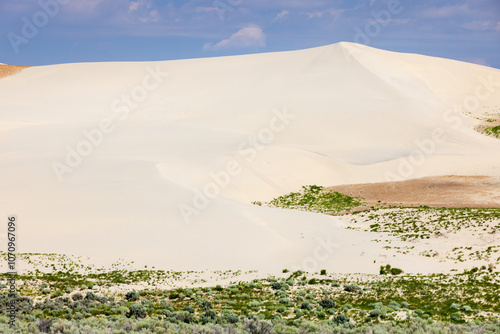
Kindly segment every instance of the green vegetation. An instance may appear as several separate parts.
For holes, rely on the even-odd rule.
[[[484,129],[482,131],[483,134],[497,138],[500,138],[500,126],[496,126],[492,127],[487,127]]]
[[[296,329],[309,322],[326,326],[359,327],[368,322],[375,324],[389,321],[395,324],[424,319],[426,323],[459,324],[493,323],[500,316],[500,273],[473,268],[460,274],[406,275],[353,275],[329,274],[312,277],[303,272],[294,272],[289,277],[264,279],[236,283],[231,285],[201,288],[152,289],[116,292],[106,285],[115,278],[109,273],[102,273],[99,283],[99,293],[87,289],[87,284],[82,288],[77,274],[67,274],[62,282],[74,291],[71,295],[64,293],[65,289],[60,289],[57,297],[42,293],[41,285],[54,287],[62,280],[55,275],[19,276],[18,280],[23,288],[20,295],[13,297],[19,308],[18,318],[20,328],[27,322],[47,320],[55,324],[64,319],[77,323],[97,317],[104,317],[111,320],[126,323],[127,319],[135,323],[141,319],[148,319],[162,326],[166,324],[219,325],[237,324],[243,326],[253,320],[266,321],[273,327],[278,320]],[[4,287],[0,294],[0,318],[6,316],[6,305],[12,300]],[[152,271],[143,277],[155,277],[156,273]],[[389,272],[395,268],[383,266]],[[101,277],[110,277],[109,282]],[[139,275],[136,271],[128,275]]]
[[[363,204],[362,199],[352,197],[336,192],[331,192],[320,186],[312,185],[310,186],[304,186],[301,191],[281,196],[267,203],[253,202],[253,204],[260,205],[264,205],[277,208],[283,208],[292,209],[322,213],[338,213],[351,210]]]

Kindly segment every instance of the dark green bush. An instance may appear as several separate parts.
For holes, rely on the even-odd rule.
[[[137,304],[134,304],[129,307],[129,312],[126,313],[126,317],[129,318],[133,317],[138,318],[144,318],[146,317],[146,313],[142,306]]]
[[[211,310],[213,307],[213,303],[211,301],[207,300],[202,300],[200,301],[199,302],[199,309],[202,311],[206,311],[204,312]]]
[[[327,298],[320,301],[320,304],[323,308],[328,309],[332,308],[336,306],[335,302],[332,299],[328,298]]]
[[[337,314],[339,315],[335,316],[334,321],[336,324],[342,324],[346,323],[350,321],[349,317],[348,319],[344,314]]]
[[[135,291],[131,291],[126,293],[125,298],[127,301],[132,302],[137,301],[139,297],[139,294]]]
[[[301,304],[301,309],[305,309],[310,311],[314,309],[314,306],[309,302],[306,301]]]

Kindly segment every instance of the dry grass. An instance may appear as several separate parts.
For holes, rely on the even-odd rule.
[[[13,75],[28,67],[29,66],[11,65],[0,65],[0,79],[5,77]]]

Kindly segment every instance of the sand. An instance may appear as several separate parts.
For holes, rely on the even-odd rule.
[[[19,216],[19,250],[23,252],[86,255],[108,264],[118,258],[162,269],[187,270],[257,270],[264,275],[298,267],[312,272],[325,268],[330,272],[378,272],[378,254],[384,254],[383,244],[372,240],[381,238],[368,232],[346,230],[341,217],[252,206],[251,201],[265,201],[312,184],[327,186],[388,182],[388,174],[403,180],[448,175],[500,177],[500,141],[474,131],[474,119],[499,106],[500,70],[438,58],[389,52],[345,42],[307,50],[229,57],[157,62],[107,63],[85,63],[30,67],[0,81],[0,217]],[[394,261],[406,263],[406,271],[441,271],[447,268],[423,256],[398,254]],[[447,111],[455,104],[470,103],[478,86],[483,97],[471,113],[452,114]],[[0,237],[3,245],[6,237],[4,228]],[[437,132],[440,140],[429,143]]]
[[[364,184],[345,185],[330,187],[330,190],[357,197],[362,197],[365,201],[368,207],[375,206],[403,206],[416,207],[421,206],[459,208],[500,208],[500,178],[496,177],[482,176],[457,176],[450,175],[444,176],[427,177],[396,182],[388,182]]]

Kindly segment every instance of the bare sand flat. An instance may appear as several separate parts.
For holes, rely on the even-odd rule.
[[[419,206],[423,205],[433,207],[468,208],[500,208],[500,178],[487,176],[450,176],[437,176],[414,179],[396,182],[389,182],[347,185],[342,185],[329,188],[334,191],[353,196],[359,196],[365,199],[369,206],[387,205],[404,206]]]
[[[28,67],[29,66],[11,65],[0,64],[0,79],[5,77],[13,75]]]

